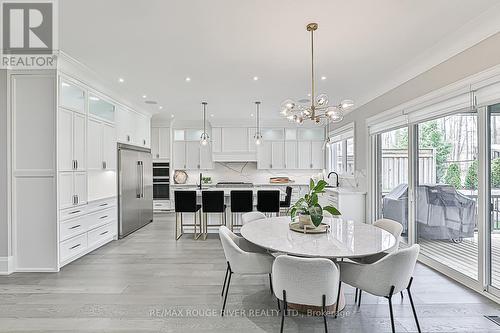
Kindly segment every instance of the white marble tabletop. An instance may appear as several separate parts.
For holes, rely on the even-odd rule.
[[[247,240],[268,250],[306,257],[341,258],[355,258],[367,256],[385,251],[394,246],[396,240],[394,236],[388,232],[372,225],[350,221],[345,221],[335,218],[325,217],[323,222],[330,224],[330,231],[322,234],[303,234],[289,229],[290,217],[274,217],[255,221],[245,224],[241,229],[241,235]]]

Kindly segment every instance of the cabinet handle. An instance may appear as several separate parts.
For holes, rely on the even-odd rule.
[[[78,245],[75,245],[71,247],[70,246],[70,250],[74,249],[82,245],[80,244],[76,244]]]
[[[110,231],[107,231],[103,232],[100,234],[101,236],[106,234]]]
[[[81,212],[80,210],[75,210],[77,211],[73,211],[67,214],[70,215],[75,214]]]
[[[102,163],[102,168],[105,169],[106,169],[106,163],[104,160]]]
[[[156,157],[159,158],[159,154],[156,154]]]
[[[74,206],[76,203],[76,195],[73,195],[72,202]]]
[[[99,207],[107,206],[109,204],[107,203],[102,203],[104,204],[100,204]]]
[[[78,160],[75,160],[75,170],[79,169],[78,168]]]
[[[76,195],[76,202],[78,205],[79,201],[79,197],[80,196]]]
[[[70,230],[75,229],[81,226],[80,223],[79,225],[75,225],[75,226],[69,228]]]
[[[98,219],[104,219],[108,217],[108,215],[104,215],[106,216],[102,216]]]
[[[146,145],[146,141],[147,140],[143,139],[143,145]]]
[[[130,135],[127,135],[126,137],[126,141],[129,142],[130,142]]]

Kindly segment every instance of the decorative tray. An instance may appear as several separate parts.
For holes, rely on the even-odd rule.
[[[294,231],[303,233],[316,234],[322,233],[326,233],[330,227],[328,224],[322,223],[317,227],[306,225],[300,226],[300,222],[293,222],[289,224],[289,228]]]

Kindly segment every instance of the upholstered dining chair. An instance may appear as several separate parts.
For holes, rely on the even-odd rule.
[[[219,229],[219,234],[227,263],[227,267],[221,296],[224,296],[223,305],[221,315],[224,316],[225,307],[229,290],[232,274],[244,275],[259,275],[268,274],[269,278],[271,293],[273,289],[271,276],[274,257],[266,252],[266,250],[247,241],[242,237],[237,236],[226,227],[222,225]]]
[[[350,259],[355,262],[367,264],[376,262],[388,254],[397,251],[399,248],[401,236],[403,229],[402,224],[396,221],[389,219],[383,218],[375,221],[373,225],[386,231],[390,233],[395,237],[396,241],[395,245],[384,252],[370,256],[361,258],[356,258]],[[361,297],[362,291],[357,289],[356,288],[355,297],[355,303],[357,302],[359,307],[361,303]],[[401,296],[403,299],[403,294],[401,291]]]
[[[326,307],[337,303],[336,312],[338,309],[338,303],[340,292],[339,278],[340,276],[338,267],[333,261],[322,258],[306,258],[284,255],[280,255],[275,260],[272,269],[272,281],[274,293],[278,300],[278,306],[280,299],[283,303],[283,308],[280,307],[281,311],[281,328],[280,332],[283,332],[285,315],[287,315],[289,302],[299,304],[322,307],[322,310],[325,332],[328,331],[326,316]]]
[[[247,223],[257,220],[266,218],[266,216],[265,214],[261,212],[256,211],[254,212],[250,212],[242,214],[241,218],[242,222],[242,225],[244,225]]]
[[[416,244],[410,247],[390,253],[378,261],[370,264],[361,264],[349,262],[340,262],[340,278],[339,289],[342,282],[346,283],[354,287],[367,292],[376,296],[388,298],[392,332],[395,332],[394,318],[392,304],[392,296],[397,293],[407,290],[418,332],[421,332],[416,312],[411,293],[412,277],[417,258],[420,250],[420,246]]]

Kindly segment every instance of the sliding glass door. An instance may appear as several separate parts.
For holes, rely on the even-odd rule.
[[[489,197],[490,201],[489,218],[489,222],[486,228],[490,238],[489,243],[489,261],[490,279],[489,284],[496,289],[500,291],[500,103],[489,107],[489,142],[488,146],[489,150],[489,159],[488,163],[489,173]]]
[[[468,112],[449,115],[417,124],[418,160],[415,194],[415,222],[417,243],[421,244],[421,253],[434,260],[475,280],[478,280],[478,237],[477,230],[478,151],[477,114]]]
[[[388,218],[403,224],[403,231],[402,238],[407,243],[408,231],[408,168],[409,164],[408,141],[408,128],[404,127],[377,134],[378,168],[377,172],[378,183],[378,191],[377,196],[378,200],[378,218]]]

